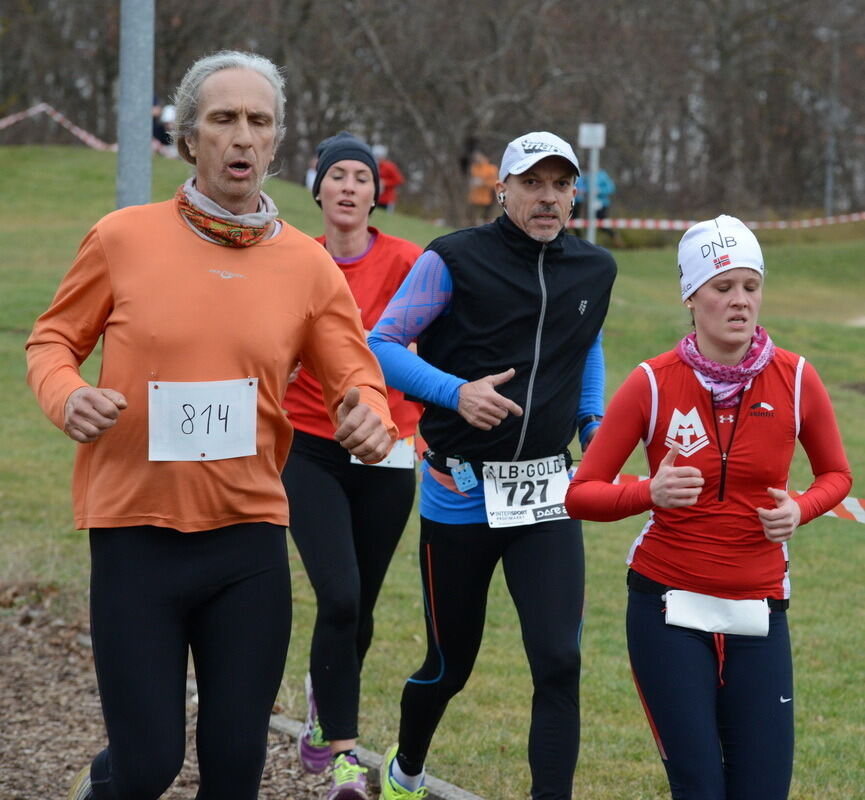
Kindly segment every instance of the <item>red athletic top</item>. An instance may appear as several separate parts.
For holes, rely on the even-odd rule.
[[[789,597],[787,547],[767,540],[755,509],[774,507],[766,487],[785,489],[797,437],[808,456],[815,478],[809,489],[797,498],[803,525],[838,504],[850,490],[852,479],[830,400],[815,370],[799,356],[776,347],[774,359],[747,387],[738,408],[713,408],[711,392],[673,350],[637,367],[611,400],[602,423],[569,488],[565,504],[572,517],[607,522],[650,510],[649,520],[633,544],[627,560],[633,569],[656,581],[679,588],[731,598]],[[674,441],[682,448],[675,464],[698,467],[705,481],[698,503],[688,508],[653,508],[649,480],[620,485],[611,483],[641,438],[645,445],[651,476]]]
[[[376,239],[368,252],[353,261],[340,259],[337,263],[346,278],[359,310],[364,328],[371,331],[389,301],[396,292],[422,249],[414,243],[382,233],[370,226],[369,231]],[[282,404],[294,428],[317,436],[332,438],[335,430],[323,402],[321,386],[317,379],[303,368],[296,380],[288,387]],[[402,392],[388,386],[388,402],[392,419],[397,426],[401,438],[415,434],[422,408],[419,404],[406,400]],[[325,236],[316,238],[321,244],[325,244]]]

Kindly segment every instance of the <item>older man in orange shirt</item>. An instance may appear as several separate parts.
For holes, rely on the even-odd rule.
[[[79,444],[73,478],[75,525],[90,529],[92,638],[108,745],[75,779],[69,798],[159,798],[184,762],[186,662],[191,648],[199,689],[198,748],[201,800],[256,798],[264,762],[269,715],[282,677],[291,624],[291,598],[285,534],[289,510],[280,477],[293,432],[280,406],[290,375],[299,361],[319,378],[339,443],[366,463],[383,459],[396,435],[379,366],[367,348],[355,303],[342,274],[322,247],[283,221],[261,187],[283,133],[284,98],[281,75],[270,61],[252,54],[225,51],[199,60],[188,71],[176,93],[176,144],[195,172],[170,201],[119,210],[103,218],[87,234],[49,309],[39,319],[28,342],[28,380],[47,416]],[[91,387],[78,369],[101,339],[103,350],[99,383]]]

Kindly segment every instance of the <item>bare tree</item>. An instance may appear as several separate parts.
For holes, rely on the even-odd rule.
[[[787,214],[820,207],[828,179],[839,210],[865,201],[865,12],[865,0],[836,0],[824,6],[801,0],[697,0],[687,4],[662,0],[610,0],[602,4],[512,0],[438,0],[261,0],[157,2],[155,94],[165,101],[191,61],[223,47],[259,51],[285,67],[288,133],[279,155],[283,175],[299,181],[318,141],[344,128],[375,142],[385,143],[408,176],[407,203],[425,213],[465,222],[467,150],[480,146],[494,161],[511,138],[530,129],[551,129],[573,140],[581,122],[605,122],[609,134],[603,161],[619,183],[619,203],[636,213],[697,214],[714,211]],[[7,0],[0,18],[0,117],[45,100],[103,139],[115,139],[118,3],[107,0]],[[0,131],[0,143],[70,140],[66,132],[37,121]]]

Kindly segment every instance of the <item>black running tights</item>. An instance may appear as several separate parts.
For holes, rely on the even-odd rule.
[[[348,453],[335,441],[297,431],[283,476],[290,509],[290,530],[317,598],[317,613],[311,645],[310,671],[321,726],[327,740],[357,739],[361,667],[373,635],[373,610],[389,564],[412,508],[416,482],[414,468],[377,467],[350,463]]]
[[[533,800],[567,800],[571,795],[580,735],[579,684],[581,662],[580,645],[584,590],[584,560],[581,524],[578,520],[551,521],[527,526],[493,529],[484,523],[456,525],[435,522],[421,517],[420,557],[427,621],[427,654],[423,666],[408,679],[402,694],[398,757],[402,769],[416,775],[423,765],[433,735],[450,699],[463,688],[472,670],[481,643],[490,581],[497,563],[501,558],[505,579],[518,614],[534,687],[528,748]]]
[[[196,739],[200,777],[198,800],[255,800],[265,760],[269,719],[283,673],[291,626],[291,591],[284,528],[268,523],[247,523],[193,534],[148,526],[91,530],[91,628],[96,669],[109,745],[94,760],[90,769],[95,800],[156,800],[169,787],[184,763],[187,660],[190,649],[194,660],[199,700]]]

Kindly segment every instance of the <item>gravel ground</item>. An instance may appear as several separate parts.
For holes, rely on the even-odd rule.
[[[75,773],[104,746],[105,741],[86,621],[65,621],[52,612],[53,591],[30,584],[0,585],[0,800],[45,800],[65,797]],[[330,783],[326,776],[309,776],[301,770],[293,741],[286,734],[271,732],[260,796],[261,800],[322,800]],[[182,772],[163,798],[171,800],[194,797],[198,785],[194,743],[195,703],[188,703],[188,738],[187,755]]]

